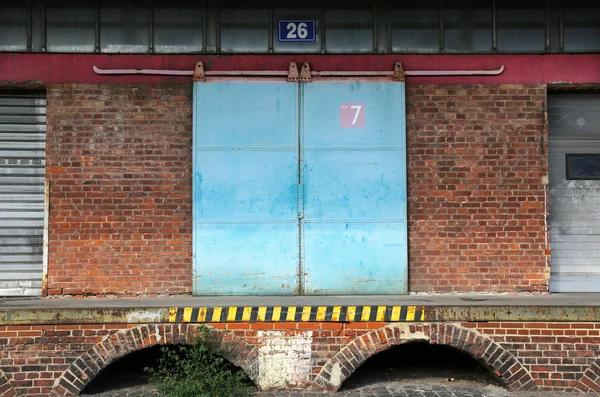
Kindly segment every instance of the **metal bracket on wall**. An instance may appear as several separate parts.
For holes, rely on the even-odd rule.
[[[196,63],[196,66],[194,71],[193,80],[195,82],[205,82],[206,80],[205,72],[204,71],[203,62],[200,61]]]
[[[295,62],[290,62],[289,68],[288,71],[288,76],[287,78],[288,82],[298,82],[299,78],[299,75],[297,66]]]
[[[405,80],[405,75],[403,67],[401,63],[402,62],[396,62],[394,69],[393,80],[393,81],[398,82],[404,82]]]
[[[313,79],[310,77],[312,77],[309,63],[308,62],[304,62],[301,70],[300,77],[300,81],[305,82],[309,82]]]

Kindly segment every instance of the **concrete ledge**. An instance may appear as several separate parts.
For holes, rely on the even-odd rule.
[[[600,294],[561,294],[544,296],[474,295],[467,296],[446,295],[319,297],[186,297],[143,299],[90,299],[0,300],[0,325],[63,324],[104,324],[196,323],[259,322],[386,322],[517,321],[600,322]]]

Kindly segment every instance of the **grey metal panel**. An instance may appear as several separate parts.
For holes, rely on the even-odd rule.
[[[0,137],[0,141],[4,150],[8,150],[10,152],[15,152],[14,157],[21,157],[20,153],[27,151],[33,151],[33,153],[37,153],[41,149],[42,151],[45,147],[45,141],[31,141],[26,138],[21,141],[13,142],[9,140],[5,141]],[[11,118],[12,116],[7,117]]]
[[[2,253],[2,263],[41,263],[42,259],[42,253],[37,255],[32,253],[17,253],[9,255]],[[0,279],[7,279],[4,268],[0,274]],[[11,279],[19,280],[19,278],[14,276],[14,274],[7,276]],[[41,279],[41,275],[37,275],[35,279]]]
[[[242,8],[222,7],[220,15],[220,48],[222,52],[234,52],[263,53],[268,52],[269,42],[269,9],[265,7]]]
[[[570,244],[574,246],[577,244],[583,244],[594,243],[596,240],[596,236],[590,235],[591,236],[583,235],[563,235],[557,234],[554,238],[554,244]]]
[[[43,211],[44,209],[44,203],[42,202],[39,203],[35,202],[20,202],[19,207],[24,210],[28,210]],[[9,201],[8,202],[2,201],[0,201],[0,212],[6,210],[14,210],[14,203]]]
[[[19,114],[17,113],[13,115],[8,114],[4,113],[5,114],[3,122],[6,124],[18,124],[22,122],[23,118],[24,117],[29,115],[26,114]],[[39,117],[38,120],[40,122],[44,122],[45,124],[46,120],[45,117]]]
[[[13,113],[17,112],[21,115],[28,115],[37,116],[37,109],[29,107],[25,104],[22,106],[11,106],[0,104],[0,113]]]
[[[145,53],[149,52],[150,46],[150,25],[151,11],[146,1],[135,0],[124,2],[123,1],[105,0],[100,12],[100,48],[101,52],[112,53]]]
[[[598,6],[596,1],[580,0],[570,0],[564,11],[564,46],[566,51],[595,51],[600,50],[600,15],[598,12]]]
[[[6,228],[36,228],[41,230],[43,227],[43,217],[38,220],[34,220],[28,219],[27,220],[21,219],[8,218],[0,219],[0,223],[1,227]]]
[[[413,1],[405,2],[393,3],[390,17],[391,41],[391,47],[393,52],[420,53],[436,53],[440,52],[440,7],[438,2],[430,1]]]
[[[20,228],[0,228],[0,238],[1,240],[22,236],[27,238],[31,241],[35,241],[43,238],[40,234],[38,228],[26,228],[22,227]]]
[[[33,279],[13,280],[9,280],[7,279],[2,281],[2,287],[0,288],[0,292],[6,289],[8,290],[21,289],[21,291],[17,291],[11,294],[17,296],[29,294],[30,296],[32,291],[26,291],[29,290],[36,289],[37,291],[36,295],[39,297],[42,285],[42,280]],[[2,294],[2,296],[9,296],[11,295]]]
[[[15,245],[24,246],[42,246],[43,242],[43,237],[33,237],[10,236],[3,238],[0,242],[0,248],[4,246],[11,246]]]
[[[203,24],[204,16],[200,1],[195,4],[179,0],[181,1],[171,1],[167,4],[158,3],[154,12],[154,50],[158,53],[182,53],[201,52],[203,49]]]
[[[31,297],[35,297],[39,296],[39,292],[41,288],[41,281],[38,286],[33,287],[28,284],[26,285],[20,285],[19,287],[9,288],[0,288],[0,296],[12,296]]]
[[[600,153],[600,95],[587,93],[568,94],[550,94],[548,98],[549,144],[548,159],[549,163],[550,225],[552,255],[551,260],[552,268],[550,288],[555,292],[600,292],[600,180],[567,180],[565,158],[567,153]]]
[[[344,3],[343,7],[335,8],[330,8],[326,13],[326,48],[329,53],[342,53],[346,52],[353,53],[373,52],[374,17],[373,12],[373,7],[370,3],[362,4],[357,4],[350,9],[349,3]]]
[[[0,6],[0,51],[23,51],[27,49],[27,1],[12,0],[10,1],[3,1]]]
[[[45,169],[45,151],[46,107],[45,94],[37,91],[2,91],[0,95],[0,296],[36,296],[41,294],[43,258],[44,197]]]
[[[42,265],[38,264],[4,264],[3,266],[3,270],[7,272],[11,271],[12,272],[41,272],[42,270]]]
[[[549,95],[548,100],[548,118],[550,142],[560,140],[575,140],[579,139],[590,140],[600,140],[600,95],[593,93],[563,93]]]
[[[553,217],[554,220],[583,220],[590,219],[590,217],[594,218],[594,219],[598,218],[598,211],[582,211],[580,212],[574,211],[569,214],[561,213],[554,214]]]
[[[600,275],[572,275],[560,273],[551,273],[550,287],[551,291],[578,292],[600,292]]]
[[[10,124],[6,123],[8,124],[0,124],[0,132],[45,132],[45,126],[38,125],[30,126],[15,124]]]
[[[0,201],[2,196],[6,193],[13,194],[30,194],[37,193],[43,196],[44,188],[43,186],[21,185],[16,186],[10,185],[4,185],[0,184]]]
[[[46,42],[47,50],[53,52],[94,52],[95,48],[96,20],[96,10],[95,3],[91,2],[86,3],[78,0],[61,0],[51,2],[47,5],[46,12]]]
[[[25,96],[4,95],[0,94],[0,106],[17,107],[30,107],[32,103],[41,106],[46,106],[46,99],[41,97],[32,98]]]
[[[561,249],[554,253],[553,257],[558,260],[553,264],[557,264],[563,262],[567,265],[572,264],[576,262],[580,264],[585,265],[589,263],[593,265],[597,262],[597,258],[600,257],[600,250],[596,249],[597,250],[588,249],[584,250],[580,249]],[[1,247],[0,250],[1,253]]]
[[[6,203],[11,202],[15,202],[30,203],[34,202],[37,203],[39,202],[43,204],[44,202],[44,197],[37,194],[28,194],[30,195],[22,194],[4,194],[1,201]]]
[[[599,219],[592,219],[592,213],[589,218],[584,220],[577,219],[573,220],[569,218],[569,219],[565,220],[565,219],[561,220],[560,223],[561,227],[566,228],[578,228],[576,227],[593,228],[598,227],[600,233],[600,225],[598,225]],[[565,205],[565,206],[573,204],[570,202]],[[562,233],[565,234],[567,233]]]
[[[28,175],[35,176],[45,176],[45,170],[43,167],[33,168],[34,167],[26,168],[13,166],[13,167],[0,166],[0,175],[5,176],[17,175],[22,176]]]
[[[35,220],[40,219],[39,211],[35,211],[16,209],[12,209],[10,210],[6,210],[4,211],[0,210],[0,219],[4,219],[13,218],[24,220]]]
[[[17,289],[15,288],[31,289],[36,288],[38,291],[36,295],[39,295],[39,291],[41,290],[42,280],[7,280],[1,284],[4,286],[0,290],[1,292],[5,289]],[[21,293],[17,292],[12,295],[21,295]],[[9,296],[4,294],[1,296]],[[25,294],[25,291],[22,292]]]
[[[46,133],[37,132],[19,133],[15,133],[5,132],[0,134],[0,140],[3,141],[39,141],[44,139]],[[0,110],[0,115],[2,112]],[[4,126],[7,128],[9,127]]]
[[[497,33],[497,48],[498,52],[536,52],[541,53],[545,51],[546,18],[545,11],[546,5],[544,0],[532,0],[525,2],[519,0],[497,1],[496,21]]]
[[[451,53],[488,53],[492,51],[492,33],[493,23],[492,0],[476,1],[454,1],[452,0],[444,3],[443,17],[444,35],[444,51]]]

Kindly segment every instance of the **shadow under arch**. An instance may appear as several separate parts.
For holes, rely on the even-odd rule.
[[[6,376],[3,371],[0,370],[0,396],[5,397],[11,397],[16,395],[16,392],[13,387],[10,381]]]
[[[93,378],[103,369],[113,362],[130,353],[160,344],[192,344],[201,326],[193,324],[157,324],[155,325],[145,325],[121,330],[95,345],[73,361],[56,382],[53,391],[53,395],[64,396],[77,396]],[[258,349],[238,337],[220,330],[209,328],[221,356],[242,369],[253,382],[257,385],[258,369]]]
[[[503,386],[512,391],[536,391],[537,387],[530,373],[512,353],[490,339],[471,329],[465,328],[455,324],[440,323],[422,324],[394,323],[366,333],[358,337],[349,343],[323,365],[315,381],[321,388],[332,391],[337,391],[348,377],[369,358],[383,351],[407,342],[424,341],[450,346],[463,352],[480,362],[499,379]]]

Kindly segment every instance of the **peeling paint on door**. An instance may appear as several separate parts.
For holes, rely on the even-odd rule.
[[[194,83],[194,293],[200,295],[372,294],[399,294],[407,292],[406,157],[404,83],[375,81],[367,82],[347,81],[300,83],[257,81]]]

